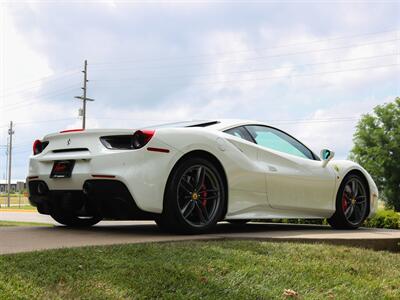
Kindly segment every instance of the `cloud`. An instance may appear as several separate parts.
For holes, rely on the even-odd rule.
[[[16,122],[15,175],[24,178],[32,140],[47,133],[80,126],[77,113],[81,103],[72,97],[81,94],[82,66],[84,58],[89,60],[89,96],[97,101],[88,104],[88,128],[117,127],[133,128],[158,123],[185,119],[234,118],[257,119],[276,124],[303,140],[315,150],[325,147],[335,149],[339,157],[347,157],[357,116],[368,111],[374,106],[398,94],[399,70],[391,67],[373,68],[396,62],[395,52],[400,42],[388,41],[398,37],[398,32],[388,30],[398,27],[398,4],[367,5],[355,4],[328,4],[262,3],[245,5],[228,3],[216,3],[130,4],[125,1],[104,1],[100,4],[87,2],[8,5],[5,9],[7,24],[0,29],[7,42],[7,64],[1,68],[8,76],[6,89],[13,88],[14,93],[2,98],[1,119],[5,124],[10,118]],[[1,128],[0,144],[5,144],[5,128]],[[25,84],[40,77],[44,80]],[[359,35],[369,32],[378,34]],[[348,118],[344,122],[337,118]]]

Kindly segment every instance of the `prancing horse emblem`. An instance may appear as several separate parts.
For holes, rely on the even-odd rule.
[[[68,139],[67,142],[68,147],[71,143],[71,139]]]

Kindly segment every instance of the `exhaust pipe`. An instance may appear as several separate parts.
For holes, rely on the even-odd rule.
[[[37,186],[37,191],[38,195],[46,195],[48,193],[48,189],[46,184],[43,182],[39,182]]]
[[[86,182],[83,186],[83,194],[87,196],[90,196],[92,192],[93,188],[91,183]]]

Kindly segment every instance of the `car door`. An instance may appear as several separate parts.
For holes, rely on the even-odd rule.
[[[289,135],[277,129],[267,126],[255,125],[245,127],[259,146],[258,158],[264,169],[266,176],[268,201],[273,208],[280,209],[294,209],[310,213],[315,212],[316,216],[323,212],[331,212],[334,207],[335,173],[328,165],[324,168],[319,158],[301,143]]]
[[[267,199],[265,173],[258,160],[258,147],[248,132],[244,127],[240,126],[223,131],[232,137],[227,136],[226,139],[230,143],[234,145],[241,154],[240,159],[236,158],[235,163],[239,167],[237,171],[230,173],[229,178],[229,208],[230,212],[239,212],[243,213],[243,211],[252,212],[252,217],[260,217],[254,214],[255,211],[268,209],[269,205]]]

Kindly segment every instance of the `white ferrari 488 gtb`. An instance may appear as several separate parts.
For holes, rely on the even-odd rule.
[[[377,208],[378,190],[370,175],[359,165],[350,161],[331,161],[335,153],[324,148],[319,157],[297,139],[278,129],[259,122],[235,120],[214,120],[175,123],[134,130],[68,130],[48,135],[34,143],[27,181],[30,201],[42,214],[49,214],[59,223],[70,226],[91,226],[103,219],[122,220],[155,220],[160,227],[173,231],[195,233],[207,231],[219,221],[225,220],[232,223],[245,223],[253,219],[290,218],[327,218],[333,228],[358,228],[366,218],[374,214]]]

